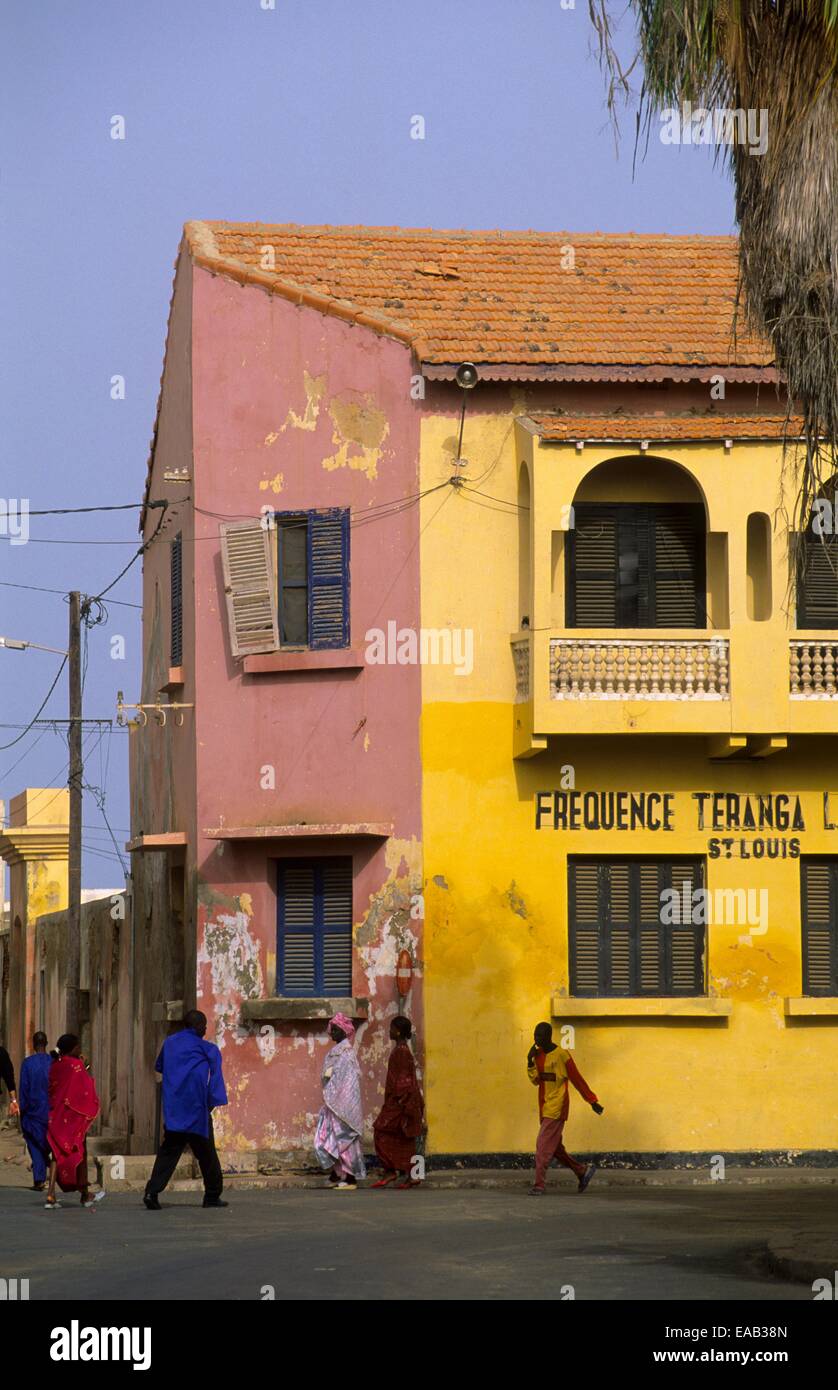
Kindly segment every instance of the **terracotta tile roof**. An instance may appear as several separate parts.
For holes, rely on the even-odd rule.
[[[195,263],[328,312],[360,322],[408,342],[427,364],[487,364],[558,368],[572,363],[631,367],[654,366],[767,368],[772,360],[771,347],[740,332],[733,342],[737,273],[737,242],[733,237],[448,231],[373,227],[213,222],[190,222],[184,232]],[[567,268],[569,246],[573,248],[574,268]]]
[[[782,439],[786,433],[786,418],[784,414],[775,413],[731,415],[708,411],[703,413],[686,413],[674,415],[540,415],[520,417],[521,421],[545,442],[560,443],[620,441],[624,442],[649,441],[734,439],[773,440]],[[797,438],[802,428],[802,420],[793,416],[787,431],[789,440]]]

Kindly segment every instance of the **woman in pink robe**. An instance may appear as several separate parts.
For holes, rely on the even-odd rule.
[[[49,1116],[47,1130],[47,1142],[50,1153],[49,1187],[46,1202],[47,1210],[60,1206],[55,1196],[56,1179],[63,1192],[79,1191],[82,1205],[90,1207],[105,1195],[103,1191],[91,1198],[89,1190],[86,1143],[86,1135],[99,1110],[99,1102],[94,1082],[80,1053],[79,1038],[67,1033],[59,1039],[49,1075]]]
[[[324,1058],[322,1077],[324,1103],[319,1114],[314,1140],[315,1153],[322,1169],[330,1169],[330,1181],[336,1190],[355,1190],[359,1179],[366,1177],[362,1145],[363,1127],[360,1068],[352,1043],[355,1032],[354,1023],[339,1012],[329,1022],[329,1034],[335,1044]]]

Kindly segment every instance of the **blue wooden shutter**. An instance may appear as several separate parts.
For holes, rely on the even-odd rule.
[[[325,996],[349,996],[352,992],[352,859],[347,857],[323,862],[320,868],[322,908],[321,922],[322,950],[322,991]]]
[[[337,648],[349,645],[349,509],[330,509],[309,512],[308,543],[309,612],[309,647],[314,648]]]
[[[315,861],[280,863],[278,904],[279,918],[279,989],[281,994],[293,996],[316,996],[316,963],[315,959],[316,929]]]
[[[171,542],[170,565],[171,626],[170,631],[170,666],[179,667],[182,663],[182,533],[178,533]]]
[[[281,861],[278,866],[278,990],[281,995],[293,997],[348,997],[352,991],[352,861],[350,857]]]

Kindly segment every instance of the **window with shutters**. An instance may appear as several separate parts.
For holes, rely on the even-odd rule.
[[[808,996],[838,996],[838,859],[806,858],[801,861],[803,993]]]
[[[349,645],[349,511],[344,509],[327,509],[294,514],[276,514],[278,566],[278,596],[280,641],[282,646],[304,646],[313,649],[337,648]]]
[[[352,859],[348,857],[278,861],[278,944],[277,993],[290,997],[344,997],[352,994]]]
[[[171,608],[170,643],[170,666],[175,667],[181,666],[183,657],[182,628],[182,533],[178,533],[171,542],[170,557],[170,586]]]
[[[706,628],[706,535],[704,509],[700,504],[579,503],[574,505],[574,527],[570,530],[566,556],[567,627],[588,628]]]
[[[350,634],[349,510],[335,508],[273,514],[268,525],[258,520],[221,524],[223,570],[232,655],[237,657],[277,651],[283,648],[312,650],[349,647]]]
[[[657,997],[705,995],[705,927],[692,908],[694,891],[703,886],[703,863],[699,860],[675,859],[608,859],[578,858],[569,860],[569,939],[571,995],[594,997]],[[684,909],[674,913],[663,910],[674,888]]]
[[[802,553],[797,576],[797,626],[801,628],[822,629],[838,629],[838,536],[822,524],[819,532],[811,523],[803,538]],[[831,512],[826,514],[830,518],[835,514]]]

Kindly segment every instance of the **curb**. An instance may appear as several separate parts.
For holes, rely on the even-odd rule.
[[[834,1291],[838,1277],[838,1240],[833,1236],[821,1236],[800,1232],[799,1239],[768,1241],[767,1260],[770,1272],[777,1277],[789,1281],[813,1286],[817,1280],[825,1280]]]
[[[609,1189],[627,1192],[638,1189],[660,1189],[677,1190],[701,1188],[736,1189],[757,1187],[774,1190],[797,1190],[838,1186],[838,1169],[791,1169],[779,1170],[729,1169],[725,1181],[713,1182],[707,1170],[628,1170],[598,1169],[590,1190]],[[533,1181],[533,1170],[525,1168],[515,1170],[445,1169],[430,1168],[424,1184],[431,1190],[487,1190],[526,1193]],[[290,1171],[269,1173],[224,1171],[225,1186],[231,1190],[320,1190],[326,1176],[318,1173],[303,1174]],[[152,1155],[140,1174],[116,1181],[105,1179],[105,1187],[114,1192],[143,1191],[153,1163]],[[184,1192],[203,1190],[200,1177],[183,1175],[169,1183],[170,1190]],[[557,1190],[575,1190],[575,1179],[563,1172],[553,1172],[549,1180],[549,1188]],[[370,1170],[369,1179],[375,1178],[376,1170]]]

